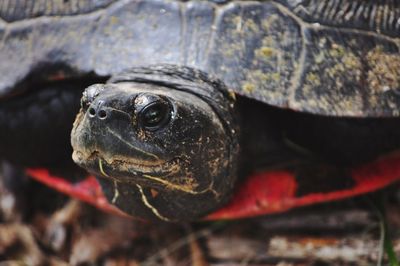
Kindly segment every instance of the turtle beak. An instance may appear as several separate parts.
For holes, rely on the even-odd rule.
[[[136,128],[132,123],[133,119],[132,115],[128,111],[130,107],[126,107],[128,101],[118,91],[112,90],[108,94],[104,93],[94,99],[90,99],[87,104],[84,93],[82,107],[76,118],[71,134],[71,143],[74,150],[72,157],[77,164],[96,174],[107,176],[104,171],[103,165],[118,167],[122,165],[133,165],[156,166],[164,161],[155,154],[162,154],[162,151],[157,146],[141,141]]]

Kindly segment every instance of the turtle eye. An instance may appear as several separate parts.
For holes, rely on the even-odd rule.
[[[142,127],[148,130],[153,131],[157,130],[165,125],[170,121],[171,117],[171,109],[170,105],[165,99],[159,98],[158,100],[147,105],[140,111],[139,116],[139,122]]]

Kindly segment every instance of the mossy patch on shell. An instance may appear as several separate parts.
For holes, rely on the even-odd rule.
[[[397,54],[390,54],[385,52],[381,46],[379,46],[367,53],[367,59],[369,66],[369,70],[367,76],[368,83],[375,92],[384,93],[389,91],[400,90],[400,56]]]

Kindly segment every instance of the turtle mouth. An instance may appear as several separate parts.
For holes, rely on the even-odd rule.
[[[170,175],[178,173],[180,170],[183,160],[178,157],[168,160],[160,160],[152,162],[153,161],[140,160],[132,158],[128,158],[123,156],[114,156],[111,158],[101,155],[101,152],[97,150],[90,152],[89,155],[84,155],[88,153],[86,153],[78,150],[74,150],[72,157],[77,164],[85,167],[89,167],[95,171],[99,171],[103,176],[107,177],[111,176],[102,171],[107,168],[113,171],[125,171],[132,170],[131,175],[141,175],[152,174],[160,176],[165,175]],[[128,180],[120,180],[123,181],[130,181]]]
[[[100,151],[92,151],[89,155],[85,155],[83,152],[75,150],[73,153],[73,160],[79,165],[95,175],[110,179],[115,182],[130,183],[150,188],[176,190],[191,194],[201,194],[210,191],[213,185],[212,183],[205,189],[198,189],[200,185],[191,178],[191,174],[184,171],[187,167],[187,163],[184,159],[177,157],[167,160],[162,160],[155,162],[144,161],[131,158],[114,157],[111,159],[101,156]]]

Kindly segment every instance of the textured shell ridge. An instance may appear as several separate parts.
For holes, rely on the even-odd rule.
[[[6,22],[0,24],[1,47],[0,60],[4,62],[20,62],[9,66],[1,65],[0,70],[4,75],[0,79],[0,95],[11,93],[13,85],[22,82],[32,71],[42,65],[66,65],[74,75],[93,73],[102,76],[109,76],[133,67],[162,64],[184,65],[204,71],[218,78],[237,93],[275,106],[325,115],[342,116],[398,116],[400,101],[400,55],[400,0],[363,1],[325,0],[227,1],[219,5],[216,1],[200,1],[134,0],[104,1],[68,1],[68,8],[63,9],[61,2],[55,1],[45,6],[43,1],[3,1],[0,6],[0,17]],[[28,10],[19,14],[14,10]]]

